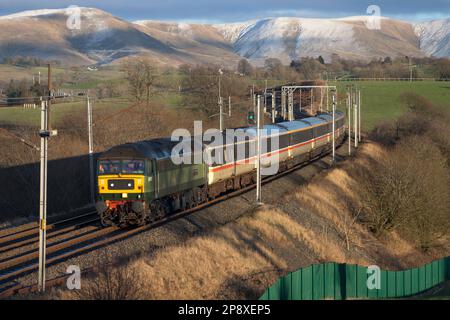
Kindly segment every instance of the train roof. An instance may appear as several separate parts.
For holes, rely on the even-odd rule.
[[[328,121],[315,117],[310,117],[306,118],[300,120],[303,122],[306,122],[310,124],[312,126],[323,124],[327,122]]]
[[[149,140],[132,143],[128,143],[121,145],[113,147],[100,155],[99,159],[121,159],[125,158],[132,159],[151,158],[158,159],[170,157],[173,148],[178,142],[174,142],[169,138],[159,138],[157,139]]]
[[[101,154],[98,159],[144,159],[142,158],[161,159],[171,157],[172,150],[180,141],[171,141],[171,138],[158,138],[156,139],[142,141],[115,146]],[[298,120],[264,125],[262,133],[262,137],[305,128],[312,126],[323,124],[332,120],[332,115],[328,114],[323,114],[317,117],[311,117]],[[208,147],[214,140],[210,142],[203,142],[206,140],[211,140],[212,136],[215,136],[219,131],[204,133],[204,137],[194,137],[190,138],[192,150],[200,150],[194,147],[196,145],[202,149]],[[256,138],[257,134],[256,126],[234,129],[237,130],[242,130],[243,133],[250,138]],[[226,130],[222,133],[222,143],[226,144],[234,140],[235,135],[229,135]],[[344,114],[340,112],[337,112],[337,117]]]
[[[288,122],[283,122],[276,124],[284,128],[288,131],[291,131],[309,127],[312,126],[308,123],[304,122],[300,120],[297,120]]]
[[[278,125],[267,124],[269,125],[264,125],[263,128],[261,136],[263,137],[282,133],[288,131],[287,129],[282,127]],[[257,135],[257,126],[254,126],[246,128],[245,132],[248,136],[252,137],[256,137]]]

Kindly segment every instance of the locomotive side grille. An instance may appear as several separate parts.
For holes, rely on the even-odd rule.
[[[108,189],[111,190],[133,190],[134,188],[134,180],[132,179],[112,179],[108,180]]]

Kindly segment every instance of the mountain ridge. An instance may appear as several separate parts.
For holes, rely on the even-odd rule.
[[[232,66],[243,56],[255,64],[263,64],[267,58],[277,58],[286,64],[293,60],[308,56],[316,57],[320,55],[329,61],[334,53],[345,59],[369,60],[389,56],[393,57],[403,55],[418,57],[432,56],[450,57],[450,19],[433,20],[428,22],[414,23],[382,17],[380,30],[369,30],[366,25],[368,17],[348,17],[333,19],[286,17],[256,19],[237,23],[215,24],[171,22],[152,20],[128,21],[96,8],[80,7],[81,19],[81,30],[69,29],[66,25],[69,11],[65,9],[49,9],[31,10],[0,16],[0,59],[17,55],[30,56],[61,61],[68,64],[100,64],[117,63],[130,56],[143,56],[150,57],[159,63],[174,65],[185,63],[197,64],[210,63]]]

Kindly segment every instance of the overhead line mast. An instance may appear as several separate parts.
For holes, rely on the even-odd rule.
[[[48,152],[48,139],[52,136],[56,136],[58,131],[50,129],[50,107],[52,95],[51,72],[51,65],[48,63],[48,100],[41,100],[41,130],[38,132],[41,138],[40,157],[40,194],[39,227],[39,261],[38,284],[38,288],[39,292],[45,292],[45,279],[46,257],[46,237],[47,203],[47,174]]]

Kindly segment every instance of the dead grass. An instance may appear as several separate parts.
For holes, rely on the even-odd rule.
[[[311,264],[331,261],[336,262],[356,263],[363,265],[376,264],[383,268],[396,269],[417,266],[442,256],[448,255],[450,248],[447,241],[445,246],[425,254],[417,250],[414,245],[403,239],[395,232],[387,233],[378,239],[355,220],[349,203],[357,201],[358,195],[354,191],[357,185],[353,177],[354,168],[358,166],[369,166],[372,161],[381,160],[384,156],[384,149],[373,143],[363,145],[357,157],[330,171],[318,175],[312,182],[289,193],[275,205],[266,205],[256,209],[235,221],[205,234],[193,237],[184,243],[160,249],[150,255],[143,252],[143,257],[120,267],[136,269],[142,282],[143,289],[139,298],[148,299],[256,299],[281,275]]]

